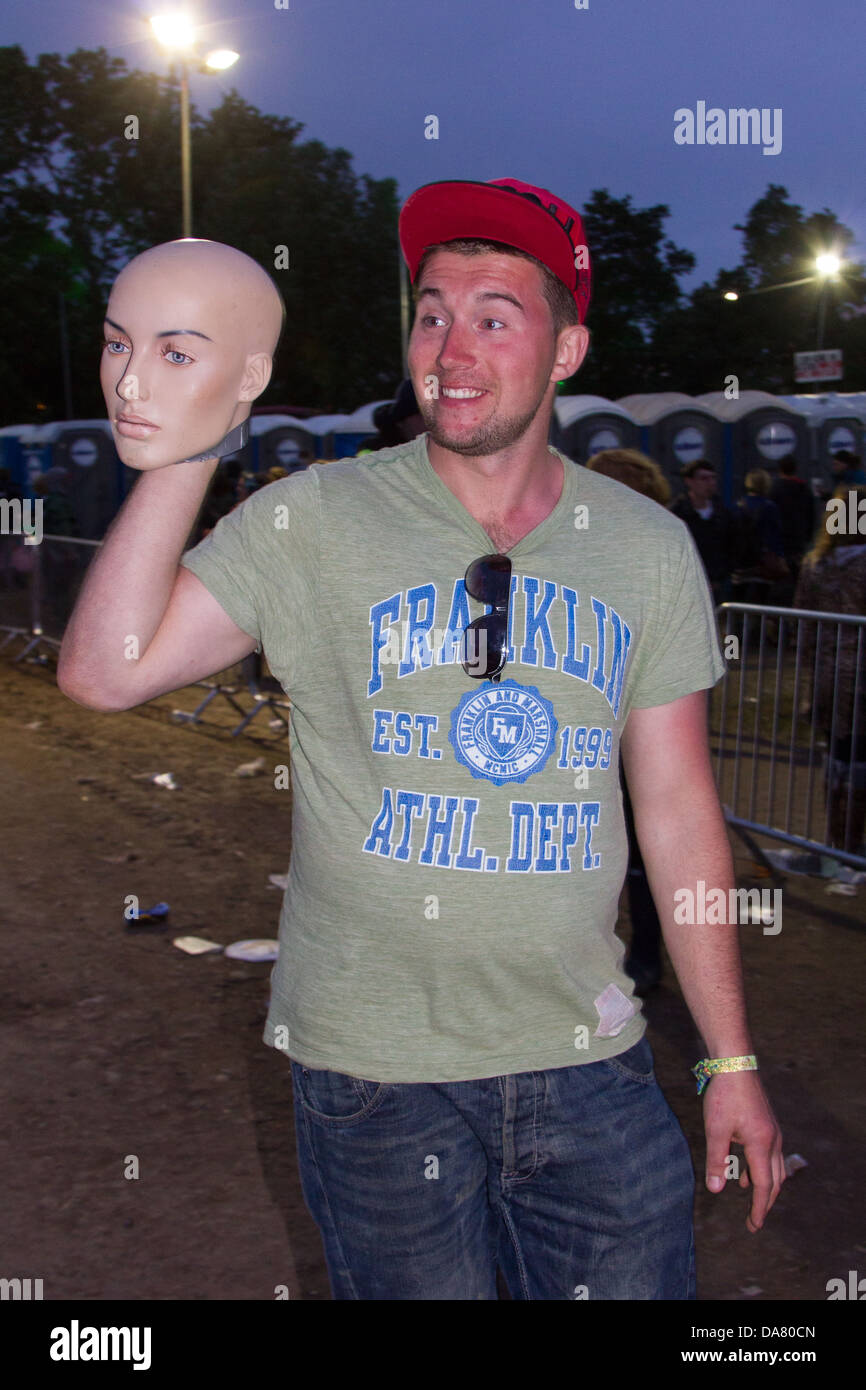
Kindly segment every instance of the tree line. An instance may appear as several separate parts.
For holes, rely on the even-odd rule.
[[[4,287],[0,341],[0,424],[63,419],[104,415],[97,370],[105,305],[112,280],[122,265],[141,250],[180,235],[179,79],[130,69],[103,49],[41,55],[31,64],[20,47],[0,47],[0,266]],[[263,403],[307,405],[323,411],[351,410],[366,400],[391,396],[401,376],[396,181],[355,174],[350,151],[302,138],[302,123],[260,111],[231,89],[207,117],[192,109],[194,234],[238,246],[272,271],[287,303],[287,327]],[[814,348],[819,294],[815,282],[764,294],[753,292],[812,274],[815,251],[832,247],[843,259],[855,236],[827,209],[807,214],[772,183],[737,227],[744,239],[741,263],[685,296],[678,282],[696,265],[695,256],[666,237],[667,204],[637,209],[630,198],[595,189],[583,209],[593,266],[592,347],[585,365],[564,388],[614,397],[637,391],[722,389],[725,376],[735,372],[741,387],[793,392],[793,352]],[[846,378],[838,389],[860,389],[866,382],[866,274],[862,265],[849,263],[825,298],[825,345],[845,352]],[[288,269],[275,269],[275,247],[287,247]],[[741,294],[736,305],[722,300],[729,288]]]

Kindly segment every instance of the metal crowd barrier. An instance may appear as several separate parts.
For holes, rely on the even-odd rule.
[[[727,673],[710,695],[710,744],[715,757],[715,775],[726,818],[760,861],[768,862],[752,838],[756,833],[815,854],[825,854],[856,869],[866,869],[862,823],[866,783],[866,617],[741,603],[722,603],[718,608]]]
[[[13,552],[27,569],[4,568],[0,583],[0,653],[15,652],[11,660],[55,667],[64,629],[73,609],[90,558],[103,542],[45,533],[39,545],[24,545],[22,541]],[[225,701],[241,718],[231,730],[232,736],[239,736],[262,711],[270,712],[279,737],[287,731],[290,703],[278,682],[263,670],[263,659],[253,653],[237,667],[193,684],[207,693],[192,712],[174,710],[171,715],[176,722],[194,725],[203,723],[202,714],[217,699]],[[26,581],[22,588],[14,577],[20,573]]]

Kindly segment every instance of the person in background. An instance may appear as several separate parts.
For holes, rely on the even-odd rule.
[[[401,383],[394,400],[379,406],[373,414],[373,421],[378,432],[365,441],[357,457],[387,447],[394,447],[413,439],[423,432],[425,428],[418,406],[412,382],[408,378]]]
[[[78,537],[80,533],[75,511],[66,493],[68,474],[66,469],[56,466],[37,476],[33,483],[33,490],[43,501],[43,517],[42,528],[45,535],[56,535]]]
[[[777,506],[780,516],[783,551],[785,559],[791,572],[788,599],[792,594],[802,558],[811,541],[815,523],[815,507],[814,498],[808,482],[796,473],[797,463],[795,455],[787,455],[779,461],[777,478],[773,481],[769,499]]]
[[[698,459],[684,466],[681,474],[686,492],[671,505],[670,510],[687,524],[695,540],[716,604],[725,599],[728,580],[736,565],[738,550],[738,533],[735,516],[716,499],[717,481],[714,466],[707,459]]]
[[[13,499],[23,500],[23,493],[21,488],[13,480],[9,469],[5,467],[0,467],[0,499],[14,500]]]
[[[860,457],[852,451],[843,449],[837,451],[832,457],[832,467],[835,487],[854,487],[866,484],[866,472],[862,469]]]
[[[744,536],[750,537],[755,550],[743,567],[738,570],[733,582],[733,596],[736,601],[754,604],[774,604],[781,588],[790,582],[790,573],[785,559],[781,517],[778,507],[770,500],[771,480],[769,473],[762,468],[748,472],[745,479],[745,494],[738,504]]]
[[[245,470],[241,472],[238,478],[236,488],[236,503],[243,502],[263,485],[263,477],[254,472]]]
[[[43,613],[47,616],[49,632],[62,631],[83,572],[83,548],[54,537],[80,537],[80,529],[74,508],[66,493],[69,475],[66,469],[56,465],[36,477],[32,485],[36,498],[42,500],[42,531],[45,538],[40,548],[41,582]]]
[[[818,635],[816,622],[804,623],[803,670],[809,683],[815,682],[813,706],[815,720],[826,731],[828,754],[826,785],[830,845],[855,854],[863,839],[866,816],[866,630],[847,624],[835,630],[831,621],[823,626],[817,657],[817,672],[814,664]],[[795,594],[794,607],[840,615],[866,615],[866,532],[831,526],[829,514],[816,533],[815,542],[802,561]],[[866,512],[866,484],[855,487],[857,502],[855,516]],[[849,485],[838,486],[834,495],[848,506]]]
[[[19,538],[10,531],[6,533],[0,533],[0,584],[4,588],[25,587],[27,582],[25,575],[17,572],[13,564],[12,556],[19,543]],[[0,470],[0,500],[11,502],[23,502],[23,494],[21,489],[12,479],[10,471],[3,466]]]
[[[637,837],[628,786],[620,764],[620,779],[623,795],[623,806],[629,849],[629,862],[626,880],[632,929],[631,944],[622,969],[635,981],[635,995],[644,997],[661,982],[662,970],[661,944],[662,936],[659,917],[648,881]],[[599,451],[587,461],[586,467],[618,481],[666,507],[670,503],[671,489],[658,464],[638,450],[622,448]]]
[[[196,544],[208,534],[222,517],[238,505],[237,490],[237,481],[240,470],[236,461],[233,468],[231,463],[218,467],[198,519],[192,544]]]

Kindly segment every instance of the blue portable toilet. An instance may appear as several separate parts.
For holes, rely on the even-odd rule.
[[[684,465],[704,459],[720,472],[724,461],[724,427],[709,407],[681,392],[656,393],[635,394],[620,398],[617,403],[630,414],[640,427],[641,449],[657,463],[671,482],[679,481]]]
[[[341,428],[349,417],[344,413],[333,413],[310,417],[305,423],[315,438],[316,456],[318,460],[331,460],[352,454],[351,448],[341,449],[338,444]]]
[[[306,468],[316,457],[316,440],[314,432],[309,428],[309,421],[282,414],[262,414],[250,417],[250,440],[244,451],[239,451],[237,456],[244,464],[244,456],[252,445],[252,468],[258,474],[266,473],[271,467],[281,467],[290,473]]]
[[[0,427],[0,466],[7,468],[13,482],[25,496],[32,496],[32,480],[50,466],[50,445],[41,441],[42,426],[28,424]]]
[[[779,397],[801,411],[807,419],[810,443],[809,474],[814,492],[831,490],[834,485],[832,470],[832,457],[838,450],[847,450],[863,458],[864,432],[866,428],[866,404],[857,403],[832,393],[824,394],[802,394]]]
[[[723,392],[709,392],[696,397],[697,401],[707,406],[724,425],[723,501],[730,506],[743,495],[745,475],[754,469],[764,469],[775,479],[779,459],[789,454],[795,456],[800,473],[807,469],[809,457],[808,425],[805,415],[780,398],[766,392],[747,390],[730,400]]]
[[[624,448],[640,448],[639,427],[627,410],[617,403],[595,395],[561,395],[554,398],[554,417],[550,443],[578,463],[585,464],[592,455],[605,449]]]
[[[355,455],[378,430],[374,419],[375,413],[381,405],[392,404],[390,400],[368,402],[359,407],[347,417],[342,427],[335,435],[335,444],[339,451],[334,457]]]
[[[107,419],[57,421],[39,427],[40,444],[49,451],[49,467],[63,469],[66,473],[64,492],[73,509],[81,538],[100,539],[118,510],[126,491],[123,476],[123,468],[115,447],[111,426]]]
[[[321,458],[334,460],[356,456],[359,449],[364,447],[366,441],[378,433],[373,417],[375,411],[382,405],[390,404],[390,399],[368,402],[349,414],[337,414],[313,417],[308,423],[315,431],[321,442]]]

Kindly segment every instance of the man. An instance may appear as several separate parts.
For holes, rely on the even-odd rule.
[[[406,202],[399,229],[417,300],[408,365],[428,433],[395,448],[309,470],[260,490],[176,565],[207,481],[195,464],[166,470],[164,498],[153,488],[135,521],[147,532],[148,564],[176,575],[171,593],[143,582],[141,596],[110,582],[138,531],[119,522],[76,634],[148,631],[138,664],[114,660],[102,681],[72,643],[60,687],[97,708],[121,710],[237,661],[260,644],[292,701],[293,847],[265,1040],[291,1058],[301,1181],[321,1231],[335,1299],[495,1299],[498,1264],[515,1299],[682,1299],[695,1297],[692,1220],[693,1173],[685,1139],[654,1078],[652,1054],[614,930],[628,853],[617,777],[621,747],[637,829],[673,964],[714,1066],[704,1101],[708,1186],[721,1190],[731,1143],[742,1143],[754,1190],[747,1226],[759,1229],[783,1182],[780,1134],[755,1069],[743,1003],[736,926],[677,925],[673,895],[687,884],[733,885],[731,854],[707,751],[705,692],[724,672],[709,598],[687,528],[648,499],[576,465],[546,445],[556,383],[573,375],[588,350],[589,261],[579,214],[544,189],[507,180],[426,185]]]
[[[832,459],[833,487],[846,486],[854,487],[866,484],[866,471],[862,468],[859,456],[852,451],[843,448],[834,453]]]
[[[797,461],[794,455],[788,455],[779,460],[777,477],[771,486],[770,499],[778,508],[781,521],[783,552],[792,575],[792,584],[796,579],[802,558],[811,542],[815,524],[815,509],[814,498],[808,482],[797,474]]]
[[[681,470],[686,493],[675,501],[671,508],[672,512],[686,522],[694,538],[711,587],[715,604],[722,602],[725,596],[725,586],[738,561],[738,532],[736,518],[716,499],[717,483],[715,469],[707,460],[699,459],[688,464]]]
[[[409,441],[424,431],[425,426],[419,411],[411,380],[406,379],[400,384],[394,400],[383,403],[373,412],[373,420],[377,433],[365,439],[363,446],[356,451],[358,457],[385,447],[390,447]]]

